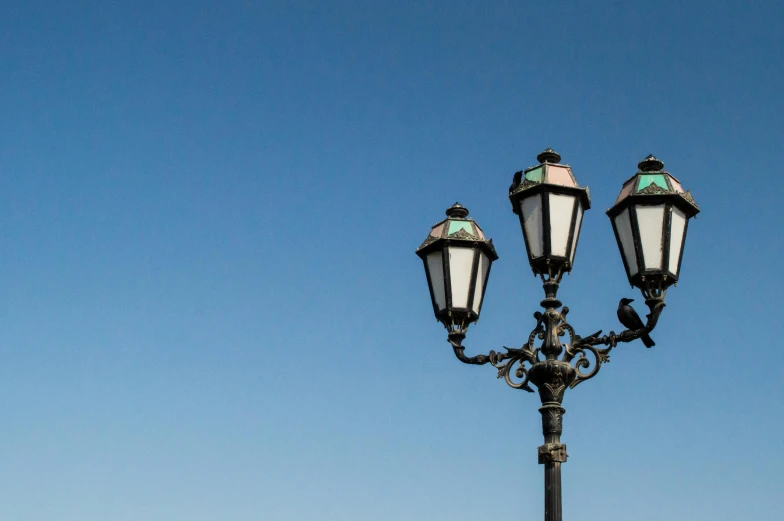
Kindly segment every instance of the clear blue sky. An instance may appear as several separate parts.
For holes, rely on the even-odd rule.
[[[782,173],[784,3],[771,1],[541,2],[1,2],[0,21],[0,516],[3,521],[461,521],[542,518],[543,477],[535,455],[542,438],[537,396],[506,388],[492,368],[463,366],[455,359],[431,310],[422,264],[413,251],[450,204],[461,201],[494,240],[500,256],[492,271],[482,317],[465,341],[471,354],[524,343],[542,292],[526,265],[522,237],[505,192],[515,171],[535,163],[536,153],[551,145],[591,190],[594,207],[585,217],[574,273],[566,279],[560,294],[579,333],[620,328],[614,315],[619,297],[637,297],[627,284],[605,211],[641,159],[652,152],[691,190],[703,211],[690,227],[680,286],[671,290],[650,351],[639,342],[620,347],[598,377],[567,394],[563,437],[571,454],[563,474],[565,518],[610,521],[781,521],[784,457],[781,358]]]

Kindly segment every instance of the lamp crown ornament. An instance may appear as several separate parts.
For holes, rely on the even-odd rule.
[[[638,163],[638,167],[641,172],[657,172],[662,170],[665,164],[650,153],[644,160]]]
[[[552,163],[559,163],[561,160],[561,156],[551,148],[547,147],[544,151],[537,155],[537,160],[539,163],[543,163],[547,162]]]
[[[469,210],[463,206],[458,202],[457,202],[447,209],[445,213],[450,218],[461,219],[465,219],[469,214]]]

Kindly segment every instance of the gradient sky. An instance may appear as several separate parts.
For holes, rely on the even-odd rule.
[[[781,521],[784,460],[781,354],[782,173],[784,3],[770,1],[534,2],[203,2],[0,2],[0,438],[0,519],[10,521],[468,521],[494,519],[542,519],[543,469],[535,462],[542,435],[537,396],[507,388],[492,368],[465,366],[455,359],[431,308],[422,264],[413,252],[450,204],[462,202],[495,243],[500,257],[493,267],[480,322],[468,331],[468,355],[523,343],[533,326],[542,290],[527,266],[521,233],[506,196],[512,175],[548,146],[556,149],[591,193],[594,207],[585,216],[574,270],[559,293],[579,334],[621,329],[614,312],[620,297],[642,298],[629,288],[605,211],[642,158],[652,152],[692,192],[703,211],[689,227],[680,286],[671,290],[649,351],[639,341],[619,347],[598,377],[567,393],[563,437],[571,457],[563,469],[565,519],[614,521]]]

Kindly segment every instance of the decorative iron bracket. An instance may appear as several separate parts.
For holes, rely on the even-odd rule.
[[[644,292],[650,312],[643,328],[616,333],[612,331],[603,336],[601,330],[586,337],[579,336],[565,319],[570,310],[555,298],[560,277],[545,280],[546,297],[542,304],[546,311],[533,313],[537,323],[522,348],[511,348],[504,346],[505,352],[490,351],[487,355],[482,354],[471,357],[465,356],[465,330],[449,332],[448,339],[456,356],[463,363],[474,365],[492,364],[498,371],[497,378],[503,378],[510,387],[534,393],[529,383],[529,373],[533,367],[548,361],[561,361],[569,364],[574,370],[574,377],[564,384],[572,388],[596,375],[603,364],[609,362],[611,351],[620,343],[631,342],[650,332],[656,327],[659,317],[665,306],[663,293]],[[560,339],[568,335],[568,341],[562,344]],[[538,346],[534,346],[537,339],[543,342]],[[600,345],[608,346],[604,348],[594,347]]]

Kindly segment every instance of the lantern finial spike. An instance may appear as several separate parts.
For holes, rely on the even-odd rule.
[[[638,167],[641,172],[657,172],[662,170],[665,164],[650,153],[644,160],[638,163]]]
[[[537,156],[537,160],[541,163],[549,162],[550,163],[559,163],[561,159],[561,156],[551,148],[547,148]]]
[[[457,202],[446,210],[446,215],[451,218],[463,219],[467,217],[469,213],[468,209],[461,205],[461,204]]]

